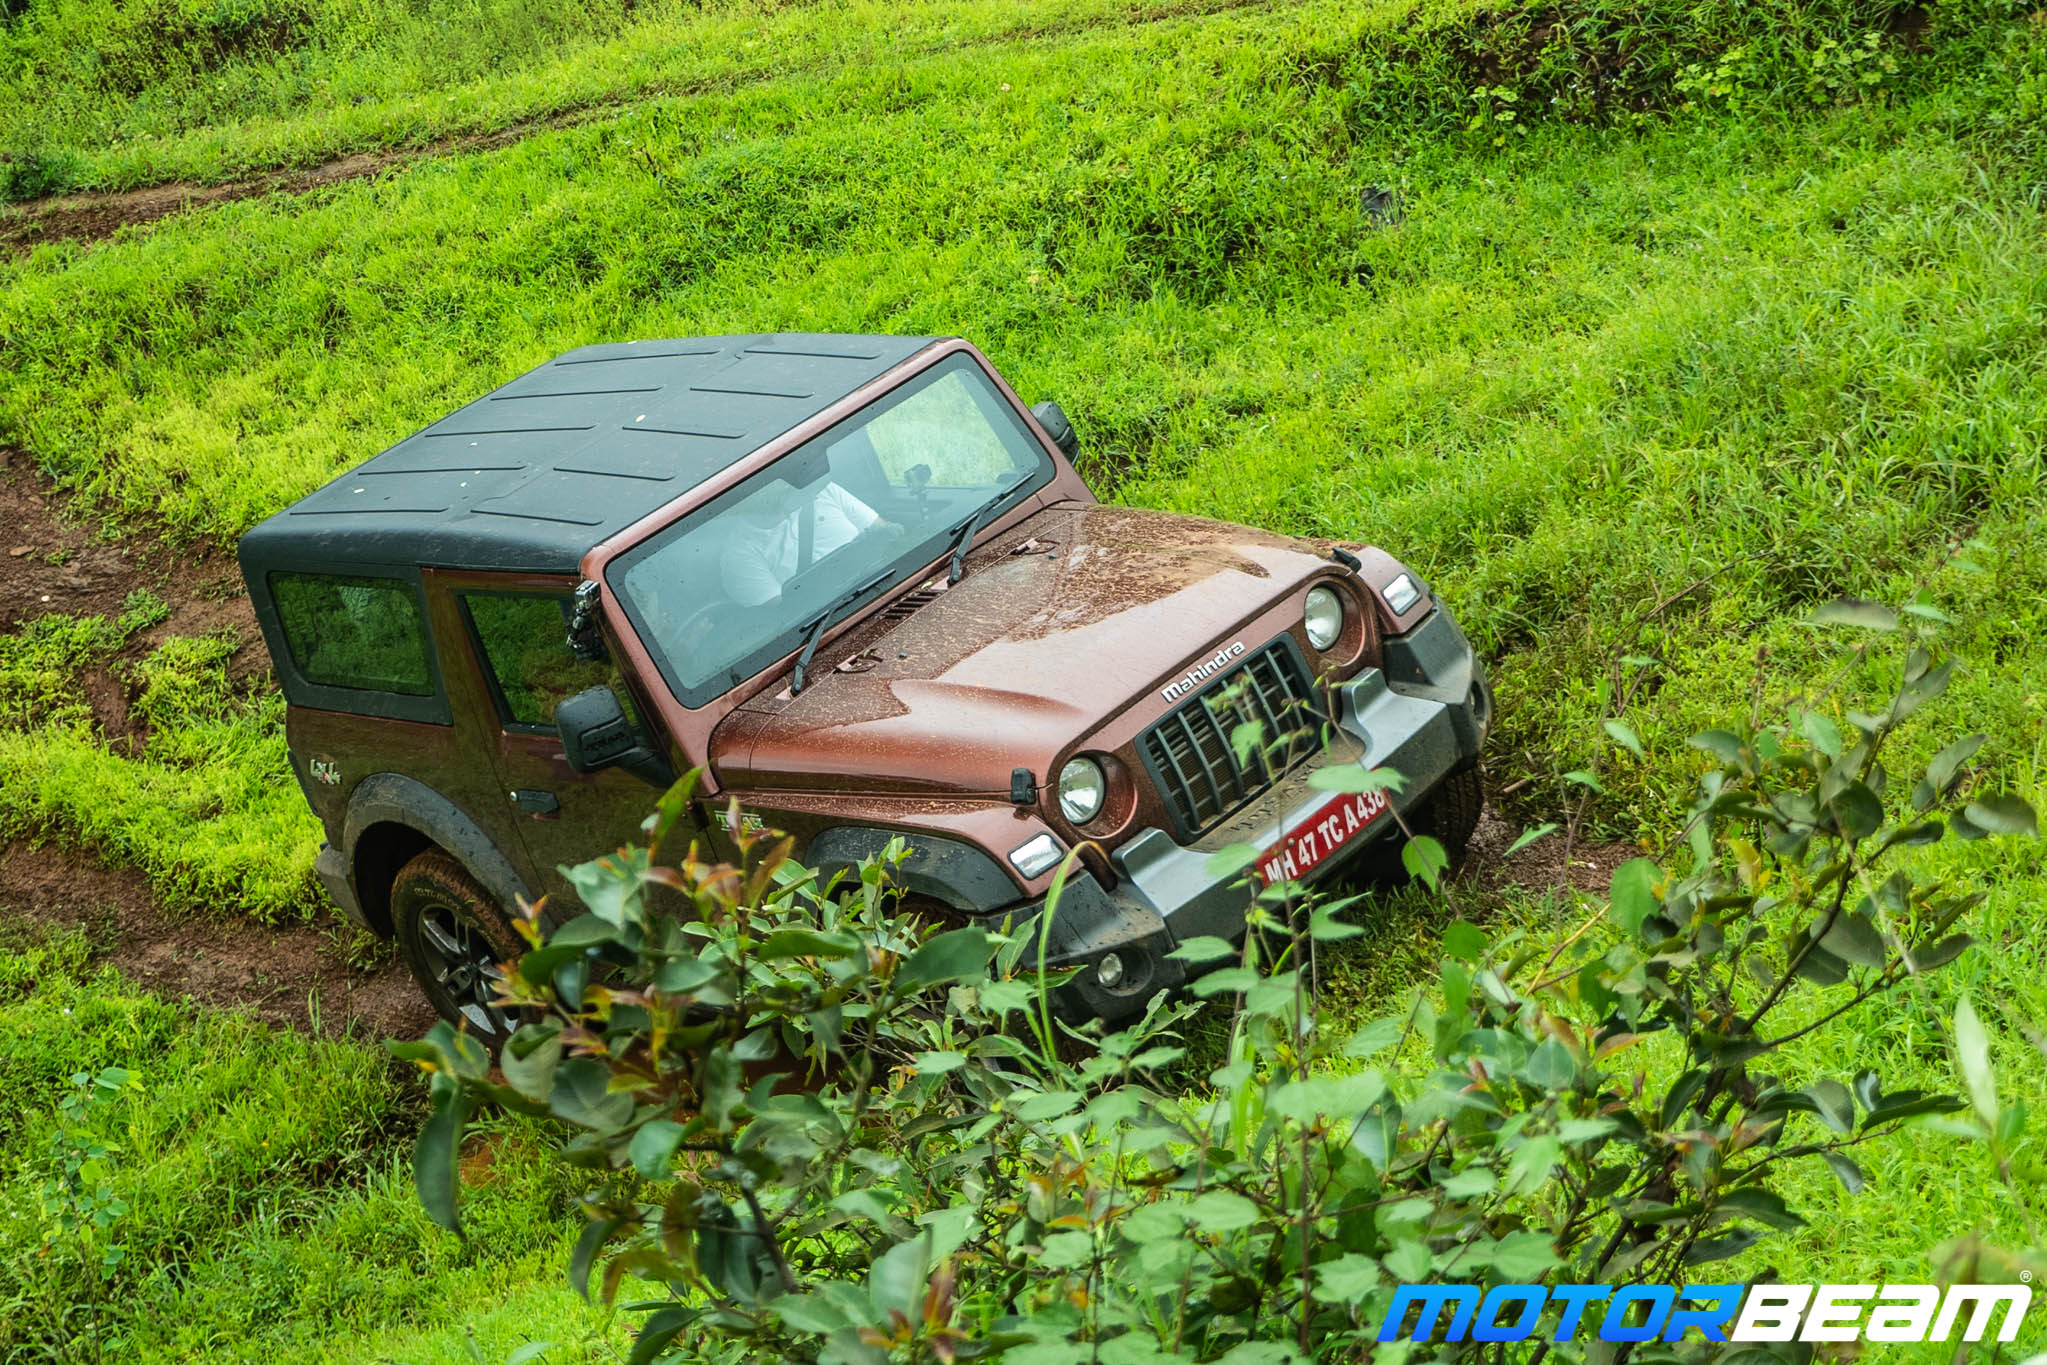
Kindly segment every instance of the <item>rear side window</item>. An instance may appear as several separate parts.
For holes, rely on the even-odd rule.
[[[432,696],[435,686],[418,599],[410,585],[398,579],[275,571],[268,579],[280,624],[296,671],[309,683],[322,686],[414,696]]]
[[[551,731],[558,703],[591,687],[616,683],[616,670],[609,662],[579,660],[567,643],[570,603],[568,597],[473,593],[462,597],[497,696],[506,724]]]

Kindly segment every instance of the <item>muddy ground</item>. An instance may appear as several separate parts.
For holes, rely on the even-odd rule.
[[[388,959],[371,971],[351,967],[346,957],[350,937],[337,919],[272,928],[235,916],[177,919],[166,915],[139,871],[103,866],[88,854],[18,840],[0,847],[0,916],[84,927],[105,957],[137,984],[160,994],[217,1007],[247,1006],[270,1022],[324,1035],[417,1036],[433,1019],[402,967]],[[169,618],[132,638],[114,659],[95,664],[81,679],[102,733],[118,752],[144,749],[148,735],[130,721],[128,687],[116,671],[170,637],[233,631],[240,644],[229,665],[235,681],[250,687],[268,686],[268,660],[233,557],[212,546],[172,550],[157,542],[115,543],[98,536],[95,524],[62,518],[67,499],[21,453],[0,451],[0,629],[10,632],[47,613],[118,617],[131,592],[148,588],[171,605]]]

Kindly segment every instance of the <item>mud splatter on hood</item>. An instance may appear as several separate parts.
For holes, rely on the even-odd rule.
[[[1116,713],[1205,658],[1262,609],[1329,565],[1307,542],[1202,519],[1108,506],[1050,508],[976,554],[966,578],[877,635],[857,630],[812,684],[799,695],[764,694],[734,716],[714,743],[714,757],[726,782],[749,788],[1007,794],[1011,769],[1026,766],[1041,781],[1062,752]]]

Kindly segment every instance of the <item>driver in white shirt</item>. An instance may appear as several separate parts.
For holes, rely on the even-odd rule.
[[[785,483],[750,500],[751,506],[737,518],[742,529],[726,550],[722,571],[723,586],[730,599],[745,606],[763,605],[779,599],[783,587],[800,569],[802,493]],[[812,497],[812,564],[876,529],[893,539],[902,536],[902,528],[885,520],[869,506],[835,482],[828,481]]]

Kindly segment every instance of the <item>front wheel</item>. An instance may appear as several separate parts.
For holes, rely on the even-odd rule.
[[[1461,865],[1483,809],[1483,793],[1479,768],[1475,765],[1447,776],[1430,795],[1410,821],[1415,833],[1432,835],[1442,844],[1452,869]]]
[[[494,984],[503,977],[503,964],[521,957],[525,949],[487,893],[449,854],[435,848],[417,855],[400,869],[392,885],[391,904],[394,934],[400,952],[421,989],[441,1017],[465,1029],[495,1053],[518,1025],[516,1019],[496,1002]]]

